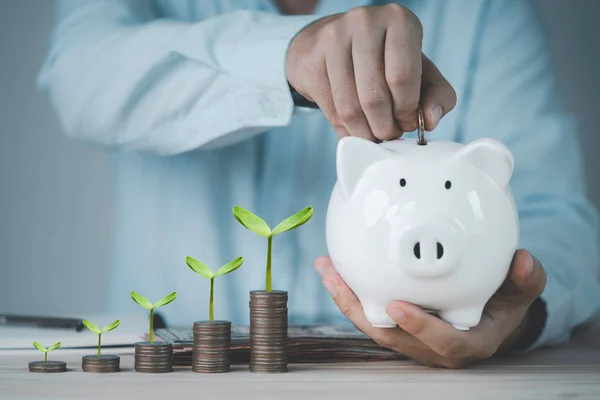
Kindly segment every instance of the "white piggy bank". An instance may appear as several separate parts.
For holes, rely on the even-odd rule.
[[[339,141],[337,152],[337,181],[330,200],[327,215],[327,244],[330,256],[339,274],[359,298],[369,322],[375,327],[395,327],[395,322],[386,314],[386,305],[393,300],[402,300],[433,310],[457,329],[466,330],[478,324],[485,304],[506,278],[518,241],[518,216],[509,185],[513,169],[513,155],[504,145],[492,139],[481,139],[466,145],[451,142],[431,141],[422,147],[413,140],[398,140],[377,144],[359,138],[347,137]]]

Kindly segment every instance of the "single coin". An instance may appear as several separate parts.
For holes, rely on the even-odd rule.
[[[82,356],[82,370],[85,372],[108,373],[115,372],[120,372],[120,357],[115,355],[103,355],[99,356],[95,355]]]
[[[425,126],[423,112],[422,107],[419,103],[417,112],[418,116],[418,138],[417,143],[420,145],[426,145],[427,141],[425,137]]]
[[[29,362],[29,372],[46,373],[51,373],[66,372],[67,370],[65,362],[59,361],[46,361],[48,362],[40,361]]]

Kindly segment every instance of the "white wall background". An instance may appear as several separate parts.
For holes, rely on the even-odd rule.
[[[101,311],[107,280],[105,272],[109,259],[111,204],[111,190],[106,159],[100,150],[72,142],[63,136],[48,103],[35,89],[35,77],[44,57],[53,16],[51,0],[1,0],[0,5],[0,312],[52,314],[80,314]],[[600,206],[600,134],[597,121],[600,111],[600,0],[539,0],[553,43],[559,82],[569,110],[579,118],[581,143],[584,150],[589,193],[596,206]]]

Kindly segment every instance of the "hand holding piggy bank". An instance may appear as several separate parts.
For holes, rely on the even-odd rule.
[[[506,278],[518,241],[518,216],[509,186],[513,170],[513,156],[505,146],[491,139],[481,139],[465,145],[450,142],[432,141],[422,147],[414,141],[402,139],[378,144],[354,137],[346,137],[339,141],[337,153],[337,181],[330,200],[327,216],[327,244],[330,256],[338,272],[359,299],[369,322],[375,327],[395,327],[396,323],[385,313],[386,305],[392,300],[402,300],[438,312],[441,317],[459,330],[466,330],[479,324],[485,304]]]

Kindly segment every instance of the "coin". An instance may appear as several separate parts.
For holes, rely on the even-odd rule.
[[[250,291],[250,360],[249,367],[251,372],[260,373],[280,373],[287,372],[288,352],[288,311],[287,307],[288,295],[286,291]]]
[[[427,141],[425,137],[425,126],[423,112],[422,107],[419,103],[417,112],[418,114],[418,137],[417,144],[422,145],[426,145]]]
[[[111,372],[120,372],[120,357],[115,355],[103,355],[99,356],[95,355],[82,356],[82,370],[85,372],[110,373]]]
[[[196,321],[193,326],[192,372],[214,373],[229,372],[231,363],[230,361],[231,343],[231,322],[227,321]]]
[[[29,372],[46,373],[51,373],[66,372],[67,370],[65,362],[59,361],[46,361],[48,362],[40,361],[29,362]]]
[[[135,344],[135,357],[134,368],[136,372],[153,373],[164,373],[173,371],[173,347],[171,342],[157,342],[153,343],[147,342],[139,342]]]

